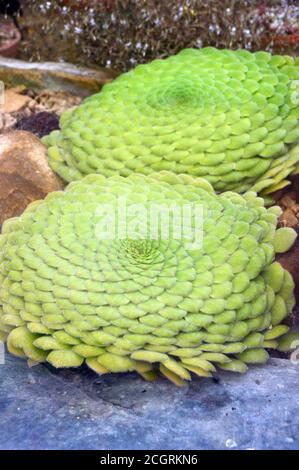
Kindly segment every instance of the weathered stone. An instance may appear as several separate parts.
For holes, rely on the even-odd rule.
[[[31,98],[28,96],[17,93],[14,90],[8,89],[4,91],[4,97],[3,112],[6,113],[12,113],[20,111],[23,108],[30,102]],[[1,109],[0,107],[0,111],[1,113]]]
[[[0,135],[0,225],[8,218],[16,216],[21,214],[29,203],[35,200],[44,198],[49,192],[61,189],[63,188],[63,183],[52,171],[48,165],[45,149],[43,145],[33,134],[23,131],[16,131]]]
[[[0,414],[1,418],[0,449],[89,449],[110,450],[141,449],[145,450],[168,449],[298,449],[299,443],[298,389],[299,385],[299,367],[286,360],[272,360],[265,366],[251,367],[245,376],[221,371],[218,382],[209,379],[195,379],[184,388],[177,388],[162,378],[153,383],[145,382],[134,374],[115,374],[100,377],[86,369],[56,371],[50,367],[39,365],[29,369],[25,361],[14,358],[7,354],[4,365],[0,366]]]
[[[48,89],[63,91],[81,96],[87,96],[100,90],[103,85],[113,80],[118,74],[116,71],[103,68],[92,69],[67,63],[46,62],[40,63],[28,62],[0,57],[0,79],[8,86],[24,85],[34,91],[38,91]]]
[[[7,130],[11,128],[16,124],[17,120],[15,117],[8,113],[1,112],[1,109],[0,112],[0,134],[7,131]]]
[[[45,90],[40,93],[34,98],[34,111],[45,111],[52,112],[60,116],[66,109],[69,109],[79,105],[82,101],[82,97],[62,92],[51,90]]]

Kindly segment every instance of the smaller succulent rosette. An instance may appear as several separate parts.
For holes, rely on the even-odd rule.
[[[166,170],[178,174],[186,174],[206,178],[217,191],[233,190],[241,193],[251,189],[260,192],[269,193],[288,184],[287,177],[299,170],[299,72],[298,61],[288,56],[272,55],[262,51],[253,53],[243,50],[220,50],[210,47],[201,49],[187,49],[174,56],[139,66],[103,87],[101,92],[88,98],[77,109],[63,113],[60,122],[61,129],[44,138],[48,151],[50,166],[67,182],[79,179],[88,174],[98,173],[107,177],[116,174],[127,176],[135,172],[146,174]]]

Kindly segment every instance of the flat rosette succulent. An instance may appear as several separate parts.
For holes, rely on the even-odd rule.
[[[249,363],[265,363],[268,357],[267,348],[275,348],[279,337],[289,330],[282,322],[294,305],[293,280],[275,259],[275,253],[288,250],[296,236],[292,229],[284,228],[276,229],[279,207],[264,208],[264,201],[251,191],[243,196],[228,191],[218,196],[206,180],[162,172],[152,177],[138,175],[106,177],[99,175],[92,175],[70,184],[64,192],[54,192],[41,201],[31,204],[20,217],[5,222],[0,240],[0,334],[11,353],[34,362],[48,362],[55,367],[75,367],[85,363],[98,373],[136,371],[149,380],[154,378],[157,370],[178,385],[191,378],[191,373],[206,377],[214,373],[215,367],[244,373]],[[168,238],[147,236],[147,231],[142,238],[102,236],[105,203],[117,209],[120,197],[125,198],[127,209],[140,202],[147,210],[154,203],[167,208],[196,204],[202,207],[202,246],[191,245],[171,231]]]
[[[245,50],[229,51],[208,47],[200,50],[187,49],[165,60],[156,60],[146,65],[140,65],[105,86],[101,92],[88,98],[78,108],[63,113],[60,123],[61,129],[44,138],[48,151],[50,165],[66,182],[77,180],[88,174],[99,173],[107,177],[117,174],[125,177],[135,172],[146,174],[164,170],[179,174],[187,174],[206,178],[217,191],[233,190],[243,192],[251,188],[259,192],[269,193],[286,185],[288,175],[298,171],[299,153],[298,61],[288,56],[271,55],[265,52],[251,53]]]

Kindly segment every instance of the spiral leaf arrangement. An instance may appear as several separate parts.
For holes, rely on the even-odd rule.
[[[294,306],[293,281],[289,273],[274,261],[275,252],[287,251],[297,235],[291,228],[276,229],[279,207],[265,208],[263,200],[252,191],[243,196],[228,191],[218,196],[206,180],[163,172],[151,177],[137,175],[105,177],[101,175],[91,175],[70,184],[64,192],[54,192],[41,201],[31,204],[20,217],[5,222],[0,240],[0,338],[7,341],[9,352],[33,362],[48,362],[57,367],[75,367],[85,363],[98,373],[136,371],[148,380],[153,380],[157,370],[179,386],[191,378],[191,373],[204,377],[212,375],[216,367],[244,373],[249,363],[264,363],[268,356],[265,348],[276,347],[278,338],[289,329],[281,323]],[[98,209],[107,202],[116,209],[120,196],[125,197],[129,208],[138,201],[148,209],[152,203],[168,206],[200,203],[203,211],[203,244],[201,248],[187,246],[182,237],[132,239],[128,237],[105,239],[99,232],[104,214]],[[157,96],[151,94],[151,102],[160,107]],[[190,89],[192,104],[197,91]],[[164,97],[169,103],[169,93]]]
[[[86,174],[99,173],[107,177],[117,174],[125,177],[136,172],[148,175],[154,172],[165,170],[178,174],[186,174],[206,178],[217,191],[233,190],[239,192],[249,190],[270,192],[286,185],[288,175],[297,171],[299,163],[299,148],[298,65],[292,57],[274,55],[264,52],[251,53],[245,50],[229,51],[208,47],[200,50],[187,49],[165,60],[156,60],[146,65],[140,65],[104,87],[100,93],[88,98],[77,109],[65,112],[60,121],[61,131],[55,131],[44,139],[52,168],[68,182],[80,179]]]

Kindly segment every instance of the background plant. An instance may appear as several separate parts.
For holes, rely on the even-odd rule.
[[[164,57],[177,52],[186,47],[201,47],[207,45],[232,48],[243,47],[250,50],[264,49],[274,52],[298,54],[298,30],[299,10],[296,0],[241,0],[168,0],[167,2],[159,0],[81,0],[32,1],[24,0],[25,15],[23,21],[24,28],[27,28],[27,39],[24,43],[23,58],[47,60],[61,59],[84,64],[93,64],[112,67],[122,70],[130,69],[138,63],[147,62],[157,57]]]

